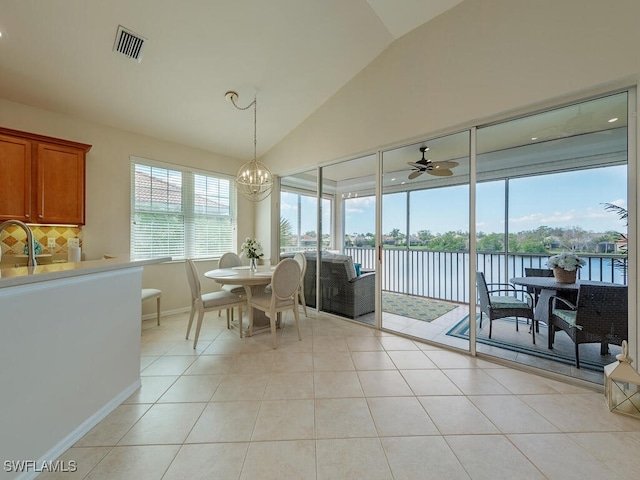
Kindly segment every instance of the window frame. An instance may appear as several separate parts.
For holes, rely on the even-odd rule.
[[[130,156],[130,255],[133,260],[140,260],[162,256],[171,256],[173,260],[218,258],[226,251],[236,251],[237,239],[237,193],[234,178],[230,175],[162,162],[140,157]],[[136,193],[141,186],[135,182],[137,167],[141,167],[166,171],[168,179],[171,175],[180,177],[180,187],[174,182],[173,195],[179,189],[179,209],[170,209],[169,186],[167,186],[166,202],[161,198],[159,210],[154,210],[152,198],[148,206],[142,207],[136,199]],[[177,227],[182,230],[177,239],[169,240],[166,245],[153,244],[145,246],[140,243],[145,234],[136,228],[141,214],[154,215],[168,232]],[[207,212],[209,202],[215,204],[216,200],[226,200],[227,204],[218,202],[220,212]],[[213,244],[209,239],[214,238],[218,241],[225,236],[227,240],[216,248],[209,248]],[[207,229],[210,220],[223,222],[215,228]],[[215,184],[210,191],[207,184],[210,179]],[[149,186],[149,195],[153,197],[153,187]],[[178,222],[173,218],[173,227],[169,216],[178,217]],[[197,227],[202,224],[204,219],[205,230]],[[146,228],[152,230],[154,226],[147,223]],[[203,205],[196,205],[198,198]],[[204,192],[202,178],[204,177]],[[202,245],[207,245],[203,250]],[[166,208],[162,209],[164,203]]]

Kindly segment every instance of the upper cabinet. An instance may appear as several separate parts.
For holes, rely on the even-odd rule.
[[[86,154],[92,146],[90,145],[23,132],[0,128],[0,221],[11,219],[18,219],[28,223],[67,224],[76,224],[81,225],[85,223],[85,172]]]

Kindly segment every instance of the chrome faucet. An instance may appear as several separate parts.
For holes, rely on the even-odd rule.
[[[37,264],[35,256],[35,246],[34,242],[33,233],[27,225],[21,221],[17,220],[8,220],[0,224],[0,235],[4,229],[9,226],[14,225],[21,227],[25,231],[27,238],[28,258],[27,262],[27,266],[36,266]]]

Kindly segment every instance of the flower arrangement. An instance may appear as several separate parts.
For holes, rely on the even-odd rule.
[[[247,258],[252,259],[256,259],[261,258],[264,254],[260,242],[247,236],[244,243],[241,246],[242,254],[244,254]]]
[[[560,268],[566,271],[575,271],[586,264],[585,260],[580,258],[576,254],[563,252],[557,255],[552,256],[548,259],[547,264],[549,268]]]

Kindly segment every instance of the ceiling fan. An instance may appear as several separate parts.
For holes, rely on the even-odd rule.
[[[451,169],[459,165],[456,161],[445,161],[433,162],[429,159],[425,159],[425,153],[430,147],[420,147],[420,151],[422,154],[422,158],[417,162],[407,162],[414,169],[408,176],[409,179],[414,179],[426,172],[428,174],[436,176],[452,176],[453,174]]]

